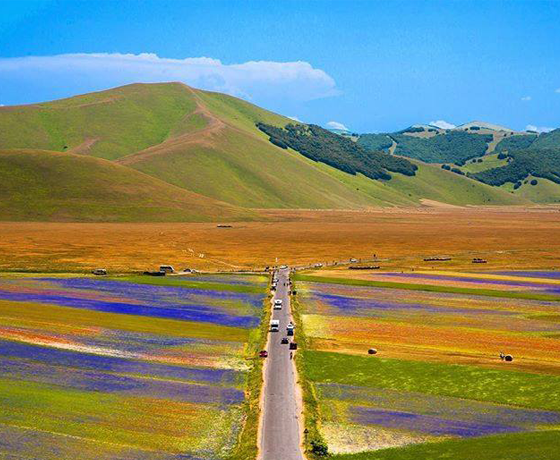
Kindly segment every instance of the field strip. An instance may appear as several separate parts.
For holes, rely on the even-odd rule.
[[[560,302],[560,296],[549,294],[539,294],[527,292],[499,291],[495,290],[445,286],[438,286],[422,284],[374,281],[340,278],[298,274],[295,278],[299,281],[322,283],[339,284],[355,286],[363,286],[409,290],[450,293],[493,297],[521,299]]]

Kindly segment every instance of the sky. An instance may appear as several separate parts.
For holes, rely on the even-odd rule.
[[[182,81],[194,87],[224,92],[301,121],[360,133],[394,131],[418,123],[434,123],[449,127],[478,119],[518,130],[528,128],[542,130],[560,127],[560,0],[380,0],[360,1],[342,0],[168,1],[116,0],[112,1],[0,0],[0,105],[35,103],[137,82]]]

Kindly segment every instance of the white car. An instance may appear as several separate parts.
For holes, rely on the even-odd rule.
[[[282,300],[278,299],[277,298],[274,302],[274,309],[277,310],[281,310],[282,308]]]

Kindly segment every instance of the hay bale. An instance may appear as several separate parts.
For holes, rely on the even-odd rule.
[[[368,349],[368,354],[372,355],[377,354],[377,349],[373,348],[369,348],[371,349]]]

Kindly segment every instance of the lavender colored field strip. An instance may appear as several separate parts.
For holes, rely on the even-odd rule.
[[[526,287],[538,290],[553,290],[558,289],[558,285],[550,285],[525,281],[487,279],[464,277],[448,275],[441,275],[417,273],[380,273],[375,276],[395,276],[401,278],[411,279],[440,280],[453,282],[456,281],[475,284],[494,285],[498,285],[516,287]]]
[[[117,393],[124,395],[147,397],[193,403],[212,404],[236,404],[242,402],[244,398],[244,392],[231,387],[225,387],[214,385],[196,385],[177,381],[135,377],[112,374],[107,372],[84,370],[54,365],[24,362],[20,360],[1,359],[0,364],[2,371],[2,378],[29,381],[86,391]]]
[[[107,371],[118,373],[136,374],[198,382],[232,384],[240,380],[240,373],[229,369],[220,369],[198,368],[152,363],[140,360],[103,356],[32,345],[17,342],[5,341],[0,340],[0,356],[7,358],[16,358],[32,360],[38,363],[57,365],[86,370]]]
[[[530,427],[537,425],[560,425],[560,413],[556,412],[512,407],[489,403],[444,396],[436,396],[419,393],[403,392],[386,389],[370,388],[336,384],[317,384],[322,398],[365,403],[373,408],[381,410],[391,410],[432,416],[446,419],[473,422],[491,425],[504,424],[509,426]]]
[[[556,279],[560,279],[560,271],[497,271],[495,272],[491,272],[492,274],[510,276],[524,277],[535,278]]]
[[[383,410],[360,406],[351,406],[349,409],[351,420],[355,423],[367,425],[375,425],[382,426],[386,428],[401,429],[424,433],[439,436],[443,436],[448,435],[462,437],[474,437],[497,434],[513,433],[524,431],[523,428],[498,424],[492,424],[452,420],[443,419],[438,417],[387,410]]]
[[[417,311],[425,313],[468,315],[478,316],[484,314],[504,315],[506,316],[516,314],[513,312],[484,309],[452,308],[442,307],[419,303],[413,303],[386,301],[356,297],[350,297],[342,295],[329,294],[313,291],[311,299],[323,302],[336,309],[345,315],[361,315],[366,313],[370,316],[376,316],[375,312],[392,311]]]
[[[256,327],[259,321],[257,316],[240,316],[218,313],[211,307],[204,305],[193,305],[159,306],[153,306],[116,302],[110,302],[63,296],[59,296],[10,292],[0,290],[0,299],[22,302],[32,302],[57,305],[113,313],[126,314],[153,317],[169,318],[181,320],[204,322],[230,326],[249,328]]]

